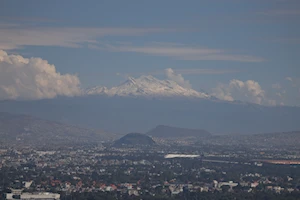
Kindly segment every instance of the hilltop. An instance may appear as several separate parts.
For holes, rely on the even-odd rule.
[[[32,145],[64,144],[85,143],[99,143],[102,141],[110,140],[115,137],[113,134],[102,131],[83,128],[43,119],[26,115],[20,115],[0,112],[0,132],[1,142],[9,144],[15,144],[22,143]]]
[[[133,146],[151,146],[155,144],[155,143],[152,138],[144,134],[138,133],[130,133],[126,135],[115,141],[113,145],[115,147]]]

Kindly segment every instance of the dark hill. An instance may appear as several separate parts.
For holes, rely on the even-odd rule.
[[[115,141],[113,145],[114,147],[131,146],[151,146],[155,144],[155,143],[152,138],[144,134],[138,133],[130,133]]]
[[[212,135],[208,132],[208,131],[200,129],[190,129],[173,127],[162,125],[160,125],[146,133],[149,135],[155,137],[165,138],[174,137],[208,137]]]

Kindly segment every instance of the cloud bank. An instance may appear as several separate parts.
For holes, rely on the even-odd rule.
[[[173,69],[169,68],[168,68],[166,69],[165,70],[165,74],[167,78],[167,79],[171,80],[175,82],[179,85],[185,88],[191,88],[191,85],[188,80],[185,80],[181,74],[175,73]]]
[[[9,99],[24,99],[28,100],[49,98],[53,98],[57,96],[74,96],[81,95],[80,82],[77,76],[69,74],[65,74],[63,75],[56,71],[55,66],[48,63],[47,61],[40,58],[25,58],[19,55],[10,55],[6,52],[0,49],[0,100]]]
[[[110,44],[106,44],[102,46],[93,46],[93,50],[94,49],[104,50],[114,52],[125,52],[140,53],[149,55],[158,56],[170,57],[179,60],[191,60],[198,61],[202,60],[217,61],[224,61],[247,62],[264,62],[265,59],[256,56],[237,54],[233,54],[222,49],[215,49],[198,47],[194,47],[186,46],[179,44],[164,44],[150,43],[152,44],[147,44],[143,46],[123,45]]]
[[[261,87],[259,83],[253,80],[242,81],[240,80],[234,79],[229,82],[229,84],[220,84],[215,88],[213,90],[213,94],[211,95],[215,96],[220,99],[230,101],[239,100],[248,102],[253,103],[267,105],[274,105],[277,103],[273,100],[270,100],[266,97],[265,92]]]
[[[81,47],[83,43],[94,44],[98,43],[97,38],[108,36],[138,36],[147,34],[151,33],[155,33],[173,31],[173,30],[158,28],[105,28],[94,28],[72,27],[60,28],[62,27],[23,27],[19,25],[11,26],[0,24],[0,49],[5,50],[15,49],[20,48],[27,45],[36,46],[57,46],[62,47],[77,48]]]
[[[0,49],[7,50],[17,49],[26,46],[50,46],[74,48],[87,47],[91,49],[95,49],[112,52],[126,52],[137,53],[155,56],[161,56],[168,57],[179,60],[190,60],[194,61],[207,60],[225,61],[246,62],[262,62],[266,60],[258,56],[246,55],[235,53],[221,49],[208,48],[189,46],[181,44],[171,43],[153,42],[149,44],[139,45],[133,45],[129,42],[102,42],[98,38],[122,36],[142,36],[142,35],[159,33],[174,32],[178,30],[163,28],[115,28],[105,27],[101,28],[81,27],[34,27],[36,26],[27,27],[17,24],[0,24]]]

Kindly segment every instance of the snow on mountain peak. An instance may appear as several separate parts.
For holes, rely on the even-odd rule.
[[[179,85],[175,82],[171,80],[160,80],[154,77],[149,75],[150,76],[142,76],[136,79],[131,77],[121,85],[108,89],[105,87],[97,87],[91,88],[86,91],[86,94],[91,95],[95,95],[120,96],[125,96],[146,97],[182,97],[205,98],[210,98],[210,95],[205,93],[196,91],[192,89],[185,88]]]
[[[106,93],[108,89],[105,87],[101,86],[97,86],[95,87],[94,87],[86,89],[85,93],[88,95],[98,94],[102,94]]]
[[[122,84],[132,84],[130,85],[134,84],[132,85],[136,84],[136,82],[134,78],[132,77],[128,77],[127,81],[126,81]]]

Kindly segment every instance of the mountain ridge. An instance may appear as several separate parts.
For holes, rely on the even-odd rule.
[[[154,140],[152,138],[145,134],[139,133],[129,133],[117,140],[115,140],[112,146],[115,147],[127,147],[131,146],[133,147],[151,146],[155,144]]]
[[[113,134],[100,131],[79,127],[74,125],[70,125],[55,121],[42,119],[37,117],[21,114],[13,114],[5,112],[0,112],[0,135],[2,142],[10,144],[27,143],[25,144],[36,145],[59,144],[88,143],[99,143],[103,140],[109,140],[114,138]]]
[[[165,97],[180,97],[199,98],[203,98],[208,99],[212,96],[203,92],[199,92],[195,90],[189,88],[185,88],[181,86],[174,81],[170,80],[160,80],[149,75],[150,76],[142,76],[138,78],[129,77],[126,81],[118,86],[113,87],[109,89],[103,86],[98,86],[87,89],[85,92],[86,95],[97,95],[116,96],[120,96],[124,97],[128,96],[135,97]]]
[[[296,130],[300,130],[299,117],[300,119],[300,108],[288,106],[263,106],[256,104],[241,102],[233,102],[194,98],[150,98],[111,97],[99,95],[88,95],[77,97],[61,97],[53,99],[49,99],[30,101],[18,101],[14,100],[8,101],[0,101],[0,111],[18,114],[25,114],[41,118],[94,129],[102,129],[117,133],[132,132],[146,132],[159,124],[164,124],[177,127],[187,127],[195,129],[203,129],[208,130],[214,134],[232,134],[237,133],[250,134],[262,132],[284,132]]]

